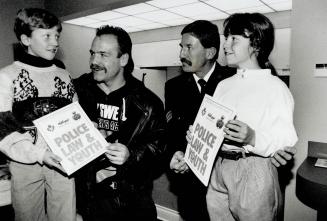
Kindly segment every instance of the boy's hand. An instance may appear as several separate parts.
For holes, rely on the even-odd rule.
[[[275,165],[273,166],[279,167],[287,164],[287,161],[289,161],[293,158],[296,153],[296,148],[294,147],[287,147],[283,150],[279,150],[276,152],[275,153],[271,159],[271,162]]]
[[[173,156],[170,162],[170,169],[171,169],[176,173],[180,173],[182,174],[188,171],[189,169],[189,168],[184,159],[184,153],[181,151],[177,151]]]
[[[60,164],[61,158],[53,153],[51,151],[47,150],[44,155],[43,159],[43,163],[44,163],[50,167],[53,167],[58,169],[65,173],[66,173],[62,166]]]

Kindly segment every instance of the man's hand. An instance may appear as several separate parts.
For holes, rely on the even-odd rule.
[[[126,162],[130,155],[130,153],[127,147],[120,143],[116,142],[114,143],[110,143],[107,149],[106,155],[107,157],[111,162],[112,163],[118,165],[122,165]]]
[[[189,144],[191,143],[192,139],[193,126],[191,125],[189,125],[189,128],[186,134],[186,139]]]
[[[287,163],[287,161],[289,161],[293,158],[296,153],[296,148],[294,147],[287,147],[283,150],[279,150],[276,152],[275,153],[271,159],[271,161],[276,167],[280,167],[280,166],[288,164]]]
[[[173,156],[170,163],[170,168],[176,173],[180,173],[182,174],[188,171],[189,169],[189,168],[184,160],[184,153],[181,151],[177,151]]]
[[[51,151],[47,150],[44,155],[43,159],[43,163],[44,163],[50,167],[53,167],[58,169],[65,173],[66,173],[62,166],[60,164],[61,158],[53,153]]]

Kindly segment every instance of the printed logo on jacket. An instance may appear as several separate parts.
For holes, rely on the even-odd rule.
[[[120,108],[116,106],[112,105],[98,103],[97,106],[100,116],[98,119],[98,128],[112,131],[117,131],[120,129],[119,128]]]

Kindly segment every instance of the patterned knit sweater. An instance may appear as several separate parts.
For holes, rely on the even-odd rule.
[[[33,163],[37,162],[41,163],[45,152],[48,147],[42,137],[38,137],[36,129],[33,125],[32,121],[70,103],[77,98],[68,72],[54,65],[47,67],[35,67],[19,61],[15,61],[14,63],[0,70],[0,150],[12,159],[19,162],[26,163]]]

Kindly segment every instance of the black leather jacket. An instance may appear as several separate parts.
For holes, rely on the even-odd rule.
[[[151,191],[154,171],[164,150],[165,121],[163,104],[158,97],[143,85],[143,83],[133,77],[126,79],[126,85],[128,88],[128,94],[125,98],[125,107],[127,120],[121,123],[119,130],[119,141],[128,147],[130,155],[127,161],[121,166],[117,168],[117,173],[116,178],[128,184],[137,191],[142,190],[146,190]],[[94,113],[94,106],[98,96],[105,96],[103,91],[98,88],[97,84],[93,79],[92,73],[85,74],[73,81],[81,105],[92,121],[95,118]],[[101,159],[97,159],[96,161],[81,169],[77,174],[77,185],[79,189],[82,183],[82,191],[93,192],[89,189],[95,184],[95,177],[96,171],[105,166],[100,163]]]

